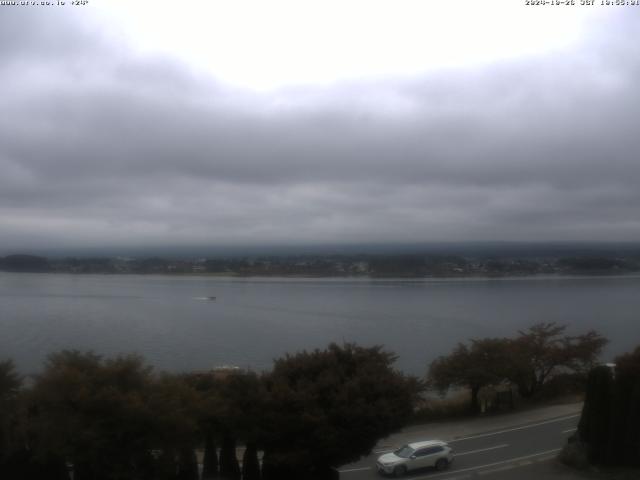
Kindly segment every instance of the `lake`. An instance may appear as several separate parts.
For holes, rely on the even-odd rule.
[[[38,372],[47,353],[65,349],[92,350],[103,355],[138,352],[159,370],[182,371],[232,364],[260,371],[270,368],[273,358],[304,349],[322,348],[331,342],[353,341],[365,346],[381,344],[398,355],[397,367],[408,373],[423,375],[431,359],[449,352],[457,343],[474,337],[509,336],[539,321],[567,323],[572,334],[594,328],[610,339],[603,360],[607,360],[640,344],[640,277],[532,277],[528,278],[405,280],[232,278],[197,276],[23,274],[0,272],[0,358],[12,358],[22,373]]]

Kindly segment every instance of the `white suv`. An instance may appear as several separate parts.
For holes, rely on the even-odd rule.
[[[408,471],[427,467],[434,467],[439,470],[445,469],[454,459],[455,455],[453,449],[445,442],[438,440],[425,441],[410,443],[391,453],[384,454],[378,458],[376,465],[379,473],[392,474],[397,477],[404,476]]]

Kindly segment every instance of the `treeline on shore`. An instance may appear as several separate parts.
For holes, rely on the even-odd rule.
[[[393,277],[415,278],[430,277],[490,276],[508,276],[546,274],[620,274],[640,271],[640,255],[614,256],[574,256],[530,258],[489,256],[485,257],[467,257],[456,255],[421,255],[417,254],[377,255],[317,255],[181,259],[160,258],[86,257],[49,258],[33,255],[17,254],[0,258],[0,270],[14,272],[102,273],[141,274],[204,274],[254,276],[308,276],[313,277],[338,276]]]
[[[525,399],[583,391],[588,373],[596,363],[608,340],[594,330],[578,335],[566,335],[566,326],[550,322],[533,325],[512,338],[493,338],[473,339],[466,343],[459,343],[449,355],[439,357],[430,364],[427,385],[445,394],[452,386],[465,388],[469,393],[469,411],[476,413],[481,411],[480,395],[483,389],[490,387],[497,392],[514,390],[519,397]],[[488,401],[489,405],[501,402],[497,399]],[[511,395],[507,401],[514,401]]]
[[[378,441],[413,421],[424,419],[430,403],[425,391],[445,392],[452,387],[461,387],[468,392],[467,415],[480,412],[482,390],[508,391],[512,398],[543,398],[568,391],[583,392],[589,371],[598,364],[598,357],[607,340],[593,330],[577,335],[566,335],[566,326],[542,322],[518,333],[515,337],[475,339],[458,345],[450,354],[433,360],[424,379],[405,375],[393,368],[396,356],[380,347],[363,347],[352,344],[332,344],[323,350],[305,351],[275,360],[271,371],[261,373],[232,369],[176,374],[157,372],[136,355],[105,358],[90,352],[64,351],[49,355],[40,374],[27,378],[20,377],[11,361],[0,362],[0,479],[36,479],[69,480],[69,465],[76,480],[190,480],[222,478],[232,480],[337,479],[336,468],[370,454]],[[630,392],[637,403],[638,388]]]
[[[16,372],[11,361],[0,362],[0,478],[8,480],[69,480],[68,467],[72,464],[73,480],[198,480],[199,476],[196,450],[202,451],[203,479],[223,478],[232,480],[322,478],[338,478],[332,468],[355,460],[370,452],[378,440],[401,428],[410,417],[421,388],[420,381],[396,371],[392,365],[396,357],[379,347],[364,348],[351,344],[331,345],[326,349],[286,356],[275,361],[272,371],[261,374],[244,371],[228,370],[179,374],[156,373],[138,355],[103,358],[92,353],[65,351],[53,354],[47,360],[41,373],[25,382]],[[239,462],[236,453],[239,445],[244,447],[243,459]]]

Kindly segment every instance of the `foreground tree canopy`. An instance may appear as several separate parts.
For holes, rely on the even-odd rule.
[[[9,448],[16,440],[15,422],[18,416],[17,401],[18,392],[22,384],[22,380],[18,375],[15,370],[14,364],[10,361],[4,361],[0,363],[0,465],[7,460]]]
[[[50,356],[41,375],[37,377],[29,396],[29,426],[36,440],[31,446],[36,455],[62,459],[74,465],[74,480],[122,478],[139,478],[152,473],[160,474],[161,465],[154,465],[153,450],[159,449],[165,452],[176,452],[195,432],[193,415],[195,400],[194,392],[166,376],[155,377],[140,357],[132,356],[104,359],[91,353],[65,351]]]
[[[584,376],[596,362],[607,340],[593,330],[577,336],[565,335],[566,326],[549,323],[539,323],[520,333],[516,338],[491,338],[470,340],[469,345],[459,344],[449,355],[440,357],[431,363],[428,374],[430,385],[440,391],[445,392],[452,386],[469,388],[471,395],[470,410],[479,411],[478,392],[482,387],[508,383],[516,386],[520,395],[526,398],[536,396],[551,378],[561,373],[570,373]]]
[[[590,371],[584,406],[578,428],[577,437],[586,447],[586,453],[589,461],[595,464],[640,466],[640,346],[633,352],[617,357],[614,366],[600,366]]]
[[[277,360],[272,373],[266,382],[271,404],[267,410],[267,431],[271,433],[265,446],[265,455],[271,467],[284,466],[298,470],[311,466],[313,470],[339,466],[370,453],[377,441],[402,427],[411,414],[420,386],[415,379],[401,375],[391,367],[396,357],[378,347],[362,348],[352,344],[341,346],[331,344],[327,350],[307,352]],[[280,471],[279,476],[287,475]]]
[[[407,377],[392,369],[395,356],[378,347],[364,348],[352,344],[332,345],[326,349],[289,355],[276,361],[273,371],[259,375],[248,372],[205,372],[177,375],[157,374],[139,356],[124,356],[108,359],[91,353],[65,351],[50,355],[43,370],[26,389],[11,362],[0,363],[0,478],[10,480],[69,480],[68,466],[72,466],[75,480],[195,480],[199,479],[195,449],[204,447],[203,478],[247,479],[322,478],[331,468],[368,454],[379,439],[402,427],[412,412],[420,384],[415,378]],[[236,445],[245,445],[242,471],[236,455]],[[258,458],[259,449],[265,453],[262,472]]]

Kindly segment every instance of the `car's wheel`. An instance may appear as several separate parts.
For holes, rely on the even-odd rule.
[[[435,465],[436,469],[440,471],[446,469],[449,463],[447,459],[445,458],[441,458],[439,459],[438,459]]]
[[[405,466],[401,465],[394,468],[393,473],[395,477],[401,477],[407,474],[407,469]]]

